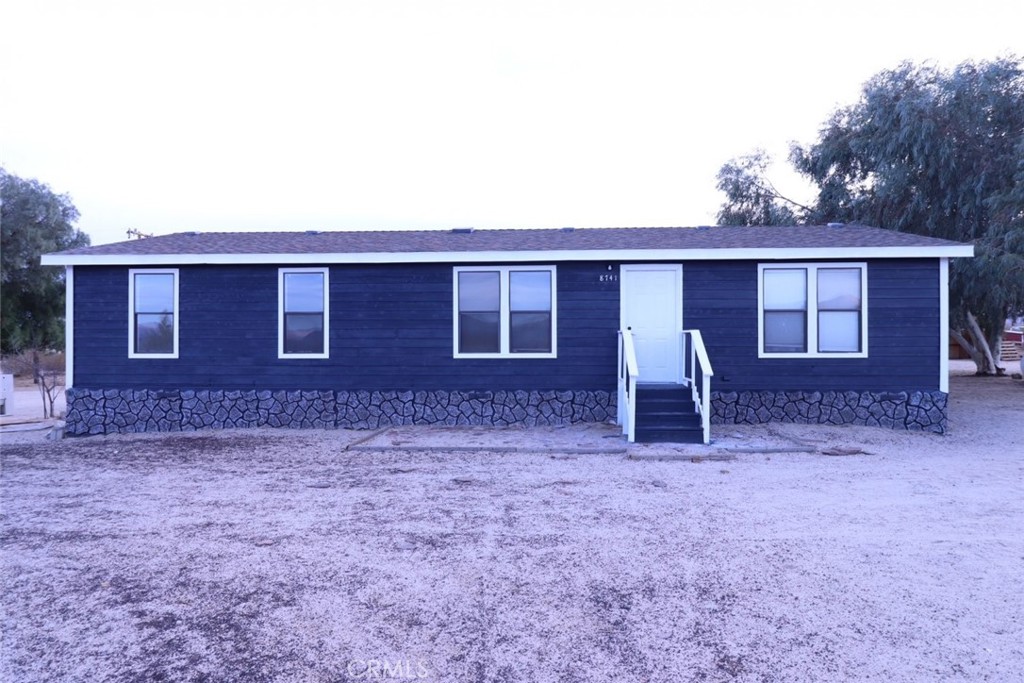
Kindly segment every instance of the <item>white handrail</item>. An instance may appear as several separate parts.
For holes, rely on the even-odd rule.
[[[634,342],[632,332],[628,329],[619,331],[621,342],[620,346],[619,369],[620,399],[625,398],[625,408],[623,429],[627,436],[627,440],[631,443],[635,442],[636,402],[636,389],[639,372]]]
[[[698,405],[702,420],[703,436],[703,441],[706,445],[710,440],[710,415],[711,411],[710,380],[714,374],[700,330],[683,330],[683,335],[689,335],[691,339],[691,371],[695,375],[688,378],[695,389],[696,370],[699,366],[701,373],[701,388],[699,394],[700,401]]]
[[[624,347],[624,354],[628,372],[630,377],[636,378],[639,374],[636,353],[632,332],[629,330],[623,331]]]

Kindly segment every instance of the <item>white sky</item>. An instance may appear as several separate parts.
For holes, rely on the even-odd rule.
[[[721,200],[713,178],[724,161],[760,146],[784,160],[789,141],[810,142],[835,107],[854,102],[865,79],[906,59],[949,64],[1024,52],[1024,3],[1020,0],[929,0],[669,2],[451,1],[290,1],[197,2],[0,0],[0,164],[16,175],[36,178],[71,196],[82,215],[79,225],[97,244],[125,239],[128,227],[158,234],[187,230],[222,230],[701,225],[712,223]],[[781,184],[800,194],[800,184],[780,173]]]

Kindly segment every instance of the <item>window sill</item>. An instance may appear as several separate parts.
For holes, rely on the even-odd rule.
[[[455,353],[452,358],[459,359],[554,359],[558,356],[554,353],[508,353],[504,354],[500,353],[477,353],[473,354],[463,353]]]
[[[867,352],[851,353],[766,353],[762,352],[758,354],[758,359],[859,359],[868,358]]]

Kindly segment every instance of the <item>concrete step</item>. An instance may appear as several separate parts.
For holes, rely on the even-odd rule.
[[[693,428],[657,427],[642,427],[638,424],[635,434],[635,441],[641,443],[703,443],[703,431],[701,427]]]
[[[651,399],[638,397],[637,404],[637,413],[653,413],[658,412],[662,413],[669,412],[673,412],[682,414],[687,413],[697,413],[697,406],[693,401],[688,399]]]
[[[653,412],[655,411],[641,412],[638,410],[636,416],[637,428],[652,426],[657,427],[701,428],[702,422],[699,414],[692,412],[663,411]]]

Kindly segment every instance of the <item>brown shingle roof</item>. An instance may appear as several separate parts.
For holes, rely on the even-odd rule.
[[[531,251],[709,250],[724,249],[814,249],[962,247],[959,243],[906,233],[854,225],[838,226],[771,227],[625,228],[463,230],[290,232],[187,232],[69,250],[51,256],[129,256],[314,254],[414,254]]]

